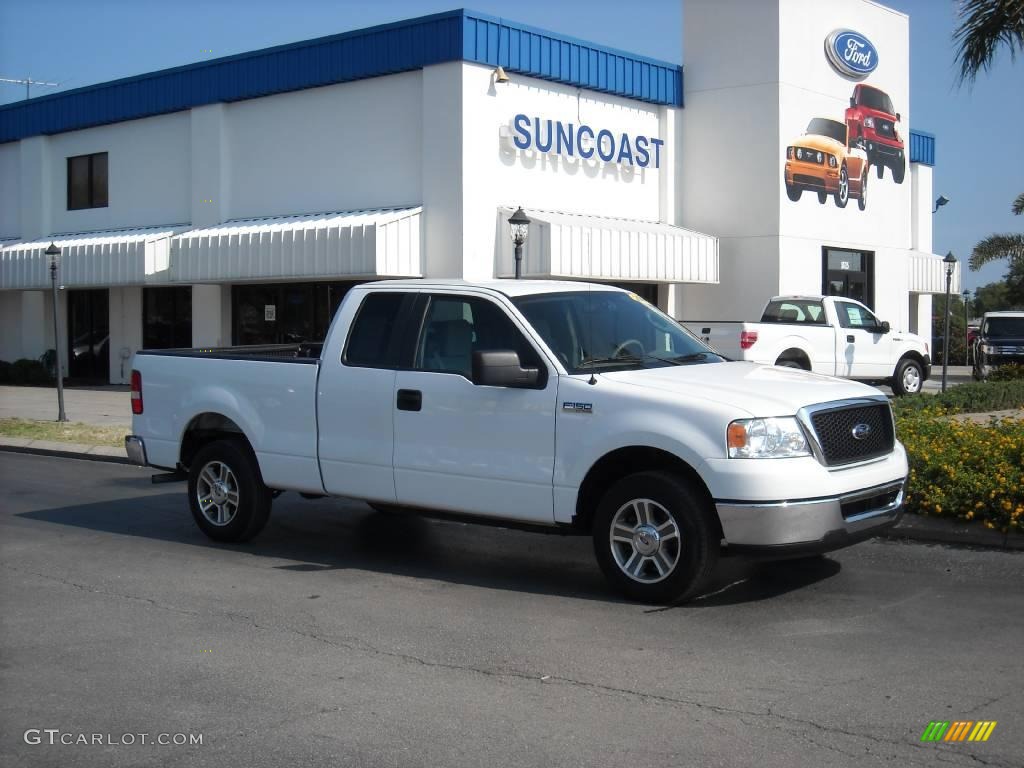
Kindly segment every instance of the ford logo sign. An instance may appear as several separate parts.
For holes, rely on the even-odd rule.
[[[863,440],[870,436],[872,429],[870,425],[866,423],[859,423],[853,427],[851,431],[854,439],[859,440]]]
[[[827,59],[834,69],[842,75],[853,80],[863,80],[878,67],[878,52],[872,43],[864,36],[857,32],[846,29],[837,29],[830,33],[825,40],[825,51]]]

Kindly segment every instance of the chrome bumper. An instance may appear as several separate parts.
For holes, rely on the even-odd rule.
[[[148,463],[143,438],[132,435],[125,436],[125,450],[131,463],[143,466],[148,466]]]
[[[747,548],[804,547],[821,551],[838,548],[872,536],[897,522],[902,515],[906,479],[834,497],[763,503],[748,503],[729,501],[716,503],[725,541],[730,547]]]

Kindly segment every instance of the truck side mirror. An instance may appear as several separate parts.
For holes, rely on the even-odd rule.
[[[878,327],[878,331],[883,334],[887,334],[890,333],[891,329],[890,323],[886,321],[882,321]]]
[[[850,107],[856,107],[856,100],[855,96],[851,96],[850,99]]]
[[[540,379],[540,370],[534,367],[523,368],[518,353],[512,350],[475,351],[472,356],[472,381],[474,385],[519,388],[528,388],[536,386]]]
[[[901,121],[901,116],[899,112],[897,112],[896,115],[896,119],[897,121]]]

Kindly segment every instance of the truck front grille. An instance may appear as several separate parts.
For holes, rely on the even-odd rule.
[[[878,135],[892,138],[895,134],[894,123],[891,121],[883,119],[876,119],[876,130]]]
[[[836,466],[870,459],[888,454],[893,450],[895,437],[891,411],[888,404],[879,402],[870,404],[824,408],[811,413],[810,419],[827,466]]]

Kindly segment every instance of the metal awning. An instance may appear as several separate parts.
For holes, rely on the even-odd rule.
[[[909,258],[908,291],[917,293],[944,294],[946,289],[945,263],[940,255],[918,251],[910,251]],[[961,264],[958,260],[952,275],[951,293],[960,293]]]
[[[423,273],[420,230],[422,206],[236,220],[211,227],[184,232],[171,239],[171,277],[174,282],[214,282],[231,280],[315,277],[420,277]]]
[[[528,277],[577,278],[616,281],[637,281],[667,283],[719,283],[718,238],[663,223],[535,210],[526,210],[531,221],[528,238],[523,250],[522,274]],[[507,221],[512,209],[499,209],[497,260],[497,272],[500,277],[514,276],[514,248],[508,233]]]
[[[61,284],[68,287],[135,285],[166,282],[169,259],[170,238],[181,229],[180,224],[157,227],[57,235],[47,238],[25,242],[18,242],[0,247],[0,289],[37,289],[50,287],[49,261],[44,252],[52,242],[62,249],[59,278]]]

